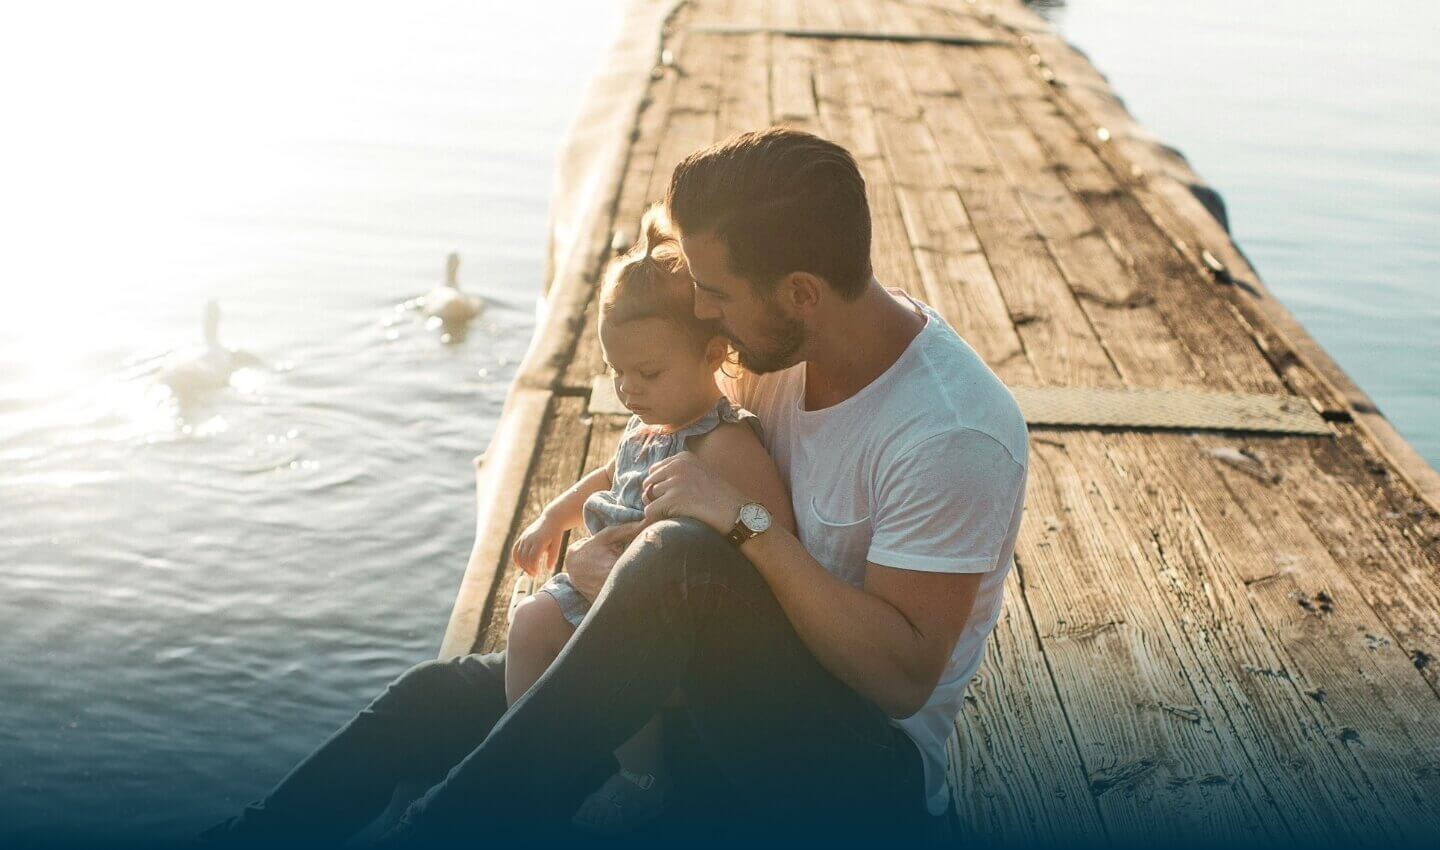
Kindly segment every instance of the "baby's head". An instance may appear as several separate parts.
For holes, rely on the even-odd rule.
[[[602,351],[621,402],[650,426],[683,425],[702,413],[715,394],[715,372],[724,361],[729,346],[714,322],[695,318],[692,281],[663,209],[657,206],[645,214],[642,237],[627,253],[612,262],[606,272],[599,301],[599,334]]]

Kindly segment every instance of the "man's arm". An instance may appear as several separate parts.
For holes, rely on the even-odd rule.
[[[854,588],[832,575],[809,554],[794,535],[775,527],[741,547],[764,577],[807,647],[829,671],[895,718],[907,717],[920,709],[932,693],[971,614],[983,574],[995,568],[1024,483],[1024,471],[998,444],[954,445],[940,441],[898,466],[880,487],[881,503],[874,506],[871,554],[864,588]],[[655,465],[651,472],[653,498],[646,517],[693,516],[719,530],[727,530],[745,496],[686,452]]]
[[[741,550],[763,575],[802,640],[826,669],[895,719],[908,717],[920,709],[933,691],[968,620],[982,576],[975,573],[935,573],[896,569],[868,563],[864,589],[855,588],[836,578],[811,557],[794,535],[778,527],[743,544]]]

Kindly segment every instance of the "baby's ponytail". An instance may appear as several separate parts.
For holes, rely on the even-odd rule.
[[[612,261],[606,272],[600,294],[600,320],[622,323],[645,318],[659,317],[673,322],[693,338],[701,349],[719,330],[715,323],[698,319],[694,315],[692,281],[671,222],[663,205],[656,204],[647,210],[642,219],[641,235],[630,249]]]

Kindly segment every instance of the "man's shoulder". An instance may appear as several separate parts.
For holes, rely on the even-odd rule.
[[[990,441],[1000,444],[1023,466],[1028,449],[1026,425],[1017,403],[1009,390],[971,347],[941,319],[939,325],[927,327],[916,357],[899,382],[887,408],[903,419],[911,447],[926,442],[954,445]],[[939,318],[932,313],[932,322]]]

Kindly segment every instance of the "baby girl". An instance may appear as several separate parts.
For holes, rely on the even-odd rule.
[[[640,243],[610,265],[600,292],[599,337],[618,398],[632,413],[611,463],[587,473],[579,482],[549,504],[513,545],[512,556],[518,566],[532,576],[557,560],[564,533],[582,523],[591,535],[608,526],[645,520],[641,488],[651,465],[686,450],[767,508],[774,522],[794,531],[790,502],[778,472],[760,447],[759,418],[726,399],[716,384],[715,373],[725,360],[729,345],[716,324],[694,316],[691,278],[661,208],[648,212]],[[515,610],[510,627],[505,669],[507,698],[512,705],[539,679],[584,619],[591,605],[564,573],[558,573]],[[654,719],[615,752],[622,768],[577,810],[575,824],[596,833],[624,833],[660,814],[669,785],[660,754],[658,721]],[[737,462],[739,458],[763,458],[763,463]]]

